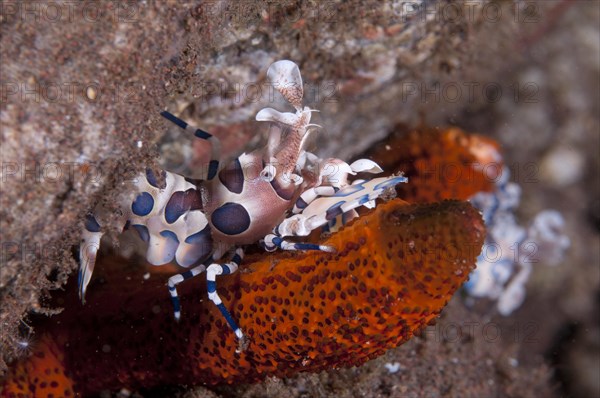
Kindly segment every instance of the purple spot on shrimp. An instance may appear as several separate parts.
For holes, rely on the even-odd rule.
[[[84,225],[86,229],[90,232],[100,232],[100,226],[93,214],[87,214],[86,217]]]
[[[218,208],[212,213],[211,218],[212,223],[218,230],[227,235],[236,235],[242,233],[247,230],[251,222],[248,212],[242,205],[235,203],[228,202]]]
[[[236,159],[226,167],[219,172],[219,179],[222,184],[231,192],[239,194],[242,192],[244,183],[244,174],[239,159]]]
[[[151,212],[154,205],[154,200],[151,194],[147,192],[141,192],[136,198],[131,207],[134,214],[138,216],[146,216]]]
[[[174,192],[165,207],[164,213],[165,220],[170,224],[174,223],[182,215],[191,210],[202,210],[202,198],[199,190],[191,188],[184,192],[180,191]]]

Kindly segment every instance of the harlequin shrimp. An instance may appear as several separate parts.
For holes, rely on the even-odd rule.
[[[313,109],[302,107],[303,85],[298,66],[291,61],[283,60],[272,64],[267,71],[267,78],[273,86],[294,109],[294,113],[265,108],[257,113],[256,120],[271,122],[266,147],[240,156],[224,167],[219,163],[220,145],[218,139],[205,131],[194,127],[165,110],[161,115],[179,127],[212,145],[211,158],[208,169],[197,181],[164,170],[159,177],[149,169],[137,178],[135,199],[121,204],[123,215],[120,220],[122,226],[131,226],[148,245],[146,258],[153,265],[162,265],[174,261],[188,271],[170,277],[167,284],[173,304],[175,320],[180,320],[181,310],[176,285],[205,272],[209,298],[217,307],[241,343],[244,335],[217,293],[216,276],[236,273],[244,256],[243,246],[260,242],[265,249],[335,251],[333,247],[287,240],[286,237],[307,236],[315,229],[328,226],[341,216],[345,221],[358,215],[355,209],[361,206],[373,207],[376,199],[389,188],[406,181],[406,177],[396,176],[349,182],[348,177],[359,172],[378,173],[382,171],[376,163],[363,158],[349,165],[340,159],[321,159],[303,148],[312,129],[320,126],[310,123]],[[79,293],[83,302],[91,278],[103,232],[96,217],[89,213],[85,222],[80,249]],[[228,262],[220,261],[229,253]]]

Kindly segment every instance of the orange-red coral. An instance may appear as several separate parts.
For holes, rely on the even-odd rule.
[[[408,184],[398,184],[397,189],[400,198],[412,203],[434,202],[446,199],[457,199],[466,200],[478,192],[488,192],[494,190],[494,184],[502,172],[503,163],[498,144],[492,139],[477,134],[468,134],[457,128],[450,128],[443,130],[433,128],[421,127],[404,134],[400,134],[388,139],[369,154],[384,170],[392,172],[403,172],[409,179]]]
[[[124,279],[121,259],[106,259],[98,266],[107,269],[105,283],[94,285],[84,308],[77,301],[75,288],[67,293],[64,314],[51,318],[43,329],[45,334],[32,357],[13,367],[4,385],[2,396],[29,396],[42,392],[48,369],[57,368],[71,379],[55,379],[66,392],[88,394],[104,389],[148,387],[167,384],[202,384],[252,382],[270,375],[283,377],[302,371],[313,371],[334,367],[358,365],[404,342],[434,319],[471,271],[484,239],[485,231],[479,212],[466,202],[447,201],[439,204],[409,205],[399,200],[394,200],[361,217],[323,243],[338,248],[338,253],[279,253],[274,256],[259,255],[249,258],[243,271],[218,280],[220,295],[251,340],[246,351],[236,353],[237,341],[215,307],[206,297],[206,286],[197,280],[184,284],[181,291],[183,311],[180,324],[173,321],[169,297],[163,278],[152,277],[145,282],[139,273]],[[48,366],[49,353],[53,353],[55,362]],[[45,361],[35,362],[42,354]]]

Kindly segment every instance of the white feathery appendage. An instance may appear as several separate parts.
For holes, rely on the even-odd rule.
[[[303,85],[299,67],[294,62],[287,60],[282,60],[274,63],[270,66],[267,72],[267,77],[275,89],[291,104],[299,111],[302,109],[303,89]]]

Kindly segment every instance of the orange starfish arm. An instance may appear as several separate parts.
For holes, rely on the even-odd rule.
[[[409,180],[409,184],[398,184],[397,189],[399,197],[412,203],[433,202],[449,199],[466,200],[478,192],[489,192],[495,189],[494,183],[500,178],[504,165],[498,143],[487,137],[475,134],[468,134],[457,128],[450,128],[442,130],[423,126],[410,132],[393,136],[367,154],[377,160],[382,169],[403,173]]]

